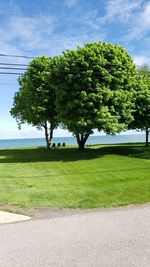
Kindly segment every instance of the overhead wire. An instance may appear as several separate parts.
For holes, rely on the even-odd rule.
[[[9,75],[24,75],[24,73],[19,73],[15,72],[17,73],[13,72],[15,73],[11,72],[0,72],[0,74],[2,74],[6,75],[4,74]]]
[[[6,66],[4,65],[8,66],[6,65],[11,66],[29,66],[29,64],[25,64],[15,63],[11,63],[5,62],[7,63],[1,62],[0,61],[0,65],[2,65]]]
[[[10,57],[19,58],[30,59],[34,59],[38,57],[32,56],[21,55],[15,54],[8,54],[0,53],[0,57]],[[127,64],[120,64],[105,62],[104,65],[117,66],[129,66],[130,64],[131,63]],[[16,65],[29,66],[26,64],[12,63],[8,64],[10,63],[0,63],[1,64]],[[82,63],[81,61],[82,59],[81,57],[81,60],[67,60],[68,62],[73,63]],[[148,66],[149,68],[148,64],[142,64],[144,65],[139,66],[141,65],[135,65],[138,67]],[[91,63],[93,64],[97,64],[99,62],[95,61],[92,61],[91,59]],[[62,63],[65,63],[65,61],[61,60]]]
[[[14,68],[10,67],[1,67],[0,65],[0,69],[2,69],[3,71],[3,69],[16,70],[27,70],[25,68],[21,68],[15,67]]]
[[[27,67],[30,65],[28,64],[14,63],[4,62],[0,62],[0,75],[20,75],[20,76],[25,74],[22,72],[16,72],[16,71],[20,70],[21,71],[25,71],[28,69],[22,67]],[[60,72],[69,74],[80,73],[78,72],[83,73],[88,70],[91,71],[92,71],[96,74],[100,74],[100,72],[91,68],[87,67],[78,66],[79,69],[75,66],[69,66],[70,69],[70,67],[73,69],[71,70],[63,70]],[[11,57],[16,58],[33,59],[37,57],[33,57],[24,55],[12,54],[8,54],[0,53],[0,57]],[[129,64],[120,64],[105,62],[107,63],[103,65],[112,66],[112,67],[114,66],[123,67],[131,65]],[[146,79],[142,73],[139,73],[139,77],[129,78],[130,79]],[[81,61],[79,60],[70,60],[67,62],[74,63],[81,63]],[[94,68],[97,63],[96,61],[91,61],[92,64],[94,64]],[[11,70],[10,72],[4,71],[2,70]],[[150,76],[150,73],[149,73],[145,75],[146,76]],[[141,66],[137,66],[137,68],[139,67],[143,67]],[[72,68],[76,67],[76,70]],[[11,71],[15,71],[15,72],[11,72]],[[149,79],[149,78],[150,77],[146,78]],[[63,64],[63,61],[62,62]],[[9,67],[10,66],[12,67]]]
[[[15,54],[8,54],[0,53],[0,57],[8,57],[21,58],[30,59],[34,59],[38,57],[32,56],[21,55]],[[127,64],[119,64],[106,62],[105,64],[111,65],[114,66],[129,66],[130,64],[131,63]],[[76,62],[81,63],[82,57],[81,60],[66,60],[69,62],[76,63],[78,63]],[[144,63],[146,64],[141,65],[143,66],[139,65],[136,65],[137,67],[148,66],[148,64]],[[97,61],[92,61],[91,59],[91,63],[93,63],[97,64]],[[61,62],[63,63],[63,59]]]
[[[131,78],[133,77],[127,77],[124,79],[137,80],[141,80],[150,79],[150,74],[145,75],[141,74],[138,74],[138,76]],[[19,76],[19,75],[21,76],[25,74],[22,72],[12,72],[0,71],[0,74],[1,75],[15,75]],[[73,71],[69,71],[71,72],[65,71],[61,71],[61,73],[62,73],[66,74],[65,73],[69,75],[77,74],[77,73],[81,74],[85,74],[83,73],[87,70],[77,71],[79,70],[75,71],[75,70]],[[20,70],[25,70],[27,69],[15,68],[4,68],[6,69],[15,70],[13,71]],[[94,74],[100,74],[100,72],[96,71],[94,71]],[[3,68],[0,67],[0,70],[2,69],[3,71]],[[103,78],[103,76],[100,77]]]
[[[0,56],[3,57],[10,57],[19,58],[32,59],[37,58],[35,57],[27,56],[23,55],[19,55],[9,54],[4,54],[0,53]]]

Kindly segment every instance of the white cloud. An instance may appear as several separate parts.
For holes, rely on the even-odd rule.
[[[85,25],[90,29],[96,32],[99,29],[99,33],[103,32],[103,36],[105,36],[107,31],[108,31],[108,25],[115,23],[119,21],[120,23],[125,24],[127,28],[132,21],[134,21],[135,16],[140,12],[142,5],[143,0],[131,0],[133,1],[127,0],[107,0],[109,1],[105,1],[105,14],[102,16],[99,15],[99,10],[97,9],[93,9],[91,10],[92,11],[86,12],[75,18],[73,19]]]
[[[25,16],[19,13],[19,7],[16,5],[14,0],[8,2],[12,6],[14,3],[14,8],[18,15],[14,16],[10,16],[6,24],[1,27],[0,32],[1,37],[0,44],[0,50],[1,52],[5,51],[11,53],[18,53],[20,54],[24,52],[28,54],[34,52],[36,56],[40,53],[51,55],[55,55],[65,49],[74,49],[78,45],[82,45],[87,42],[101,41],[105,39],[107,28],[106,29],[107,23],[111,23],[117,20],[121,21],[123,23],[131,22],[130,32],[136,32],[133,23],[135,16],[140,13],[140,8],[143,0],[109,0],[105,2],[105,9],[106,13],[104,16],[100,16],[98,10],[94,9],[84,13],[81,7],[78,17],[76,12],[63,18],[63,14],[61,19],[50,15],[41,15],[37,14],[36,16],[30,17]],[[148,3],[145,7],[144,15],[140,15],[140,17],[145,17],[145,24],[143,25],[149,25],[149,20],[150,16],[148,17],[149,11],[149,7]],[[63,19],[65,23],[69,25],[69,28],[59,33],[59,28]],[[72,6],[77,4],[78,0],[65,0],[65,5]],[[148,29],[148,26],[145,28]],[[59,35],[57,32],[58,29]]]
[[[18,15],[22,13],[20,8],[19,6],[15,0],[0,0],[0,12],[1,16],[10,15]]]
[[[20,53],[20,51],[17,47],[12,44],[11,44],[7,41],[2,38],[0,40],[0,53],[7,54],[11,53],[15,54]]]
[[[0,129],[0,139],[8,139],[12,138],[10,139],[25,138],[32,138],[36,136],[38,139],[38,137],[42,137],[44,136],[41,132],[36,130],[37,129],[32,129],[31,131],[30,127],[26,130],[19,130],[15,129],[17,130],[7,129]]]
[[[4,128],[4,127],[0,129],[0,140],[3,139],[11,139],[28,138],[45,138],[44,130],[38,130],[34,127],[30,126],[26,124],[23,124],[21,130],[20,130],[15,127],[15,125],[10,128]],[[72,133],[67,130],[61,129],[62,128],[57,128],[59,129],[54,130],[54,138],[57,137],[68,137],[72,136]],[[94,135],[105,135],[105,133],[103,131],[99,132],[99,131],[95,129],[94,131]],[[139,135],[139,132],[133,131],[128,131],[120,133],[123,134],[134,134],[138,133]]]
[[[78,0],[65,0],[65,4],[69,7],[72,7],[77,4]]]
[[[35,128],[28,125],[22,125],[22,126],[21,130],[20,130],[16,128],[12,129],[6,128],[0,129],[0,139],[9,139],[28,138],[43,138],[45,137],[44,130],[38,130]],[[64,130],[60,128],[59,128],[55,130],[54,131],[54,137],[59,137],[72,136],[72,134],[66,130]]]
[[[77,17],[77,12],[69,14],[65,17],[58,18],[51,15],[40,15],[38,14],[32,17],[25,16],[19,13],[19,6],[14,5],[17,15],[9,16],[7,21],[0,29],[1,40],[0,41],[0,53],[24,54],[31,55],[35,55],[44,54],[52,56],[61,53],[62,50],[71,49],[75,49],[78,45],[82,46],[84,43],[91,42],[102,41],[106,38],[106,33],[108,29],[107,24],[115,22],[118,20],[122,23],[124,23],[128,26],[130,21],[130,29],[125,39],[133,37],[140,33],[141,35],[149,30],[150,26],[150,2],[142,7],[142,0],[132,0],[134,1],[126,0],[109,0],[105,2],[105,15],[100,17],[98,9],[94,9],[90,11],[83,12],[82,8],[81,8]],[[64,18],[64,23],[70,26],[60,32],[59,29]],[[64,2],[70,6],[76,4],[78,0],[67,0]],[[141,62],[145,61],[144,56],[140,56],[137,61]],[[12,4],[16,2],[13,0],[8,2]]]
[[[131,0],[133,1],[127,0],[108,0],[106,4],[106,14],[104,18],[105,21],[114,20],[118,19],[122,22],[128,22],[131,17],[133,16],[133,12],[134,12],[140,9],[142,1],[140,0]]]
[[[80,10],[80,16],[73,16],[68,14],[68,18],[64,18],[65,23],[68,23],[69,28],[58,34],[55,30],[61,28],[61,19],[63,20],[63,15],[62,19],[49,15],[37,15],[32,17],[28,17],[21,14],[21,13],[15,16],[9,16],[7,23],[1,27],[0,32],[1,37],[0,46],[0,51],[6,51],[6,53],[22,54],[23,53],[29,54],[29,52],[37,54],[41,53],[49,55],[54,55],[59,53],[63,50],[70,49],[74,49],[78,45],[82,46],[84,43],[91,42],[100,41],[104,40],[105,34],[105,24],[117,18],[121,20],[125,19],[125,20],[131,16],[132,11],[138,8],[140,0],[133,0],[130,4],[129,0],[125,1],[121,0],[110,0],[106,2],[106,13],[103,17],[98,15],[98,10],[95,9],[84,13]],[[71,6],[77,4],[78,0],[65,0],[66,5]],[[19,9],[18,5],[15,8],[18,13],[17,8]],[[12,0],[11,3],[16,2]]]
[[[21,53],[29,54],[29,52],[37,54],[34,55],[38,55],[42,53],[53,56],[62,52],[62,50],[71,49],[75,49],[79,44],[81,47],[84,43],[91,42],[101,41],[104,39],[104,35],[100,29],[96,27],[94,28],[96,16],[96,12],[92,12],[92,14],[83,15],[79,20],[72,20],[71,16],[67,18],[67,23],[73,23],[73,27],[70,31],[70,28],[58,33],[55,30],[61,26],[60,20],[52,16],[48,16],[38,15],[33,17],[21,16],[10,16],[8,22],[4,26],[0,28],[0,33],[1,37],[0,44],[0,52],[6,53],[17,54],[23,54]],[[7,31],[7,35],[5,34]]]
[[[52,17],[48,16],[41,16],[43,15],[35,17],[15,16],[11,16],[6,26],[5,26],[0,29],[0,33],[2,37],[2,41],[8,45],[15,45],[16,43],[16,47],[22,50],[42,49],[44,46],[45,41],[52,32],[53,28]],[[7,35],[5,34],[7,31]]]
[[[93,9],[87,12],[83,12],[83,10],[81,10],[81,14],[79,16],[75,17],[74,16],[74,20],[86,25],[87,26],[92,29],[95,30],[99,29],[100,30],[104,32],[106,30],[105,26],[108,24],[118,21],[122,23],[126,23],[130,22],[131,17],[133,17],[134,12],[136,12],[140,10],[142,2],[142,0],[131,0],[133,1],[127,0],[107,0],[109,1],[104,1],[105,3],[104,10],[105,8],[105,14],[102,16],[99,15],[99,9]]]
[[[78,45],[79,46],[83,46],[85,43],[92,42],[90,43],[94,42],[103,41],[104,37],[100,32],[96,32],[90,31],[83,29],[79,30],[79,31],[77,30],[72,33],[73,34],[67,33],[64,35],[58,36],[58,39],[56,36],[56,45],[59,52],[63,50],[72,49],[76,49]]]
[[[139,12],[132,18],[129,29],[128,33],[125,37],[128,41],[137,40],[139,40],[146,36],[150,31],[150,1],[148,2],[147,2]]]
[[[0,129],[0,140],[11,139],[18,139],[23,138],[21,139],[28,138],[45,138],[44,131],[42,130],[38,131],[38,130],[30,126],[27,127],[29,128],[23,126],[21,130],[4,129]],[[54,138],[57,137],[68,137],[72,136],[72,132],[71,134],[69,131],[58,128],[59,129],[54,130]],[[134,130],[129,131],[122,132],[119,134],[138,134],[143,132],[138,132]],[[99,131],[95,129],[94,131],[94,135],[99,136],[99,135],[101,136],[106,135],[103,131],[99,132]]]
[[[138,56],[134,56],[133,59],[136,65],[140,65],[140,66],[144,64],[149,64],[150,62],[150,57],[147,57],[143,55],[136,55]]]

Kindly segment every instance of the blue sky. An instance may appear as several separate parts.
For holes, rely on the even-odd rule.
[[[126,48],[138,65],[146,63],[150,65],[150,1],[142,0],[54,0],[56,1],[48,0],[0,0],[0,54],[15,54],[33,56],[45,55],[50,56],[60,54],[63,50],[76,48],[77,45],[81,46],[88,42],[103,41],[120,44]],[[26,125],[23,126],[21,131],[17,130],[17,125],[14,119],[10,117],[9,111],[12,105],[14,92],[18,90],[17,79],[16,75],[1,75],[0,76],[0,138],[10,138],[33,137],[43,136],[41,133]],[[21,59],[0,57],[0,62],[19,63],[27,63],[30,61]],[[59,129],[54,133],[58,136],[68,134]]]

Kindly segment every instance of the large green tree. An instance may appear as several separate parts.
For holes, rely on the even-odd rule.
[[[79,149],[84,149],[85,144],[90,134],[92,134],[94,129],[103,130],[109,134],[115,134],[126,128],[133,118],[132,113],[133,106],[132,99],[133,95],[132,86],[136,72],[136,67],[127,51],[118,45],[115,45],[100,42],[92,44],[86,44],[83,48],[79,48],[76,50],[69,50],[64,52],[62,56],[54,58],[55,62],[52,75],[54,84],[57,88],[56,92],[57,108],[59,114],[59,118],[66,128],[76,136]]]
[[[44,128],[46,141],[48,148],[53,136],[53,131],[58,125],[56,109],[56,103],[55,90],[48,81],[47,77],[49,76],[51,71],[50,68],[50,61],[53,60],[43,56],[44,57],[39,57],[33,60],[29,65],[24,75],[19,78],[19,91],[15,93],[14,99],[13,106],[10,112],[13,117],[17,120],[19,127],[26,122],[31,125],[36,127],[39,129]]]
[[[137,76],[137,82],[135,85],[135,107],[134,118],[133,122],[129,125],[129,129],[137,129],[144,130],[146,134],[145,135],[146,139],[145,142],[146,146],[148,146],[148,142],[150,129],[150,69],[148,65],[144,65],[140,67],[139,67],[137,71],[138,71]]]

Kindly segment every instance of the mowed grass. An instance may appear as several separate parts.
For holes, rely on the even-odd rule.
[[[76,148],[64,148],[49,150],[43,148],[17,149],[0,149],[0,206],[14,205],[27,208],[34,207],[80,208],[87,208],[106,207],[124,205],[134,203],[142,203],[150,201],[150,149],[138,144],[136,145],[123,145],[101,146],[95,146],[86,148],[85,152],[78,152]]]

